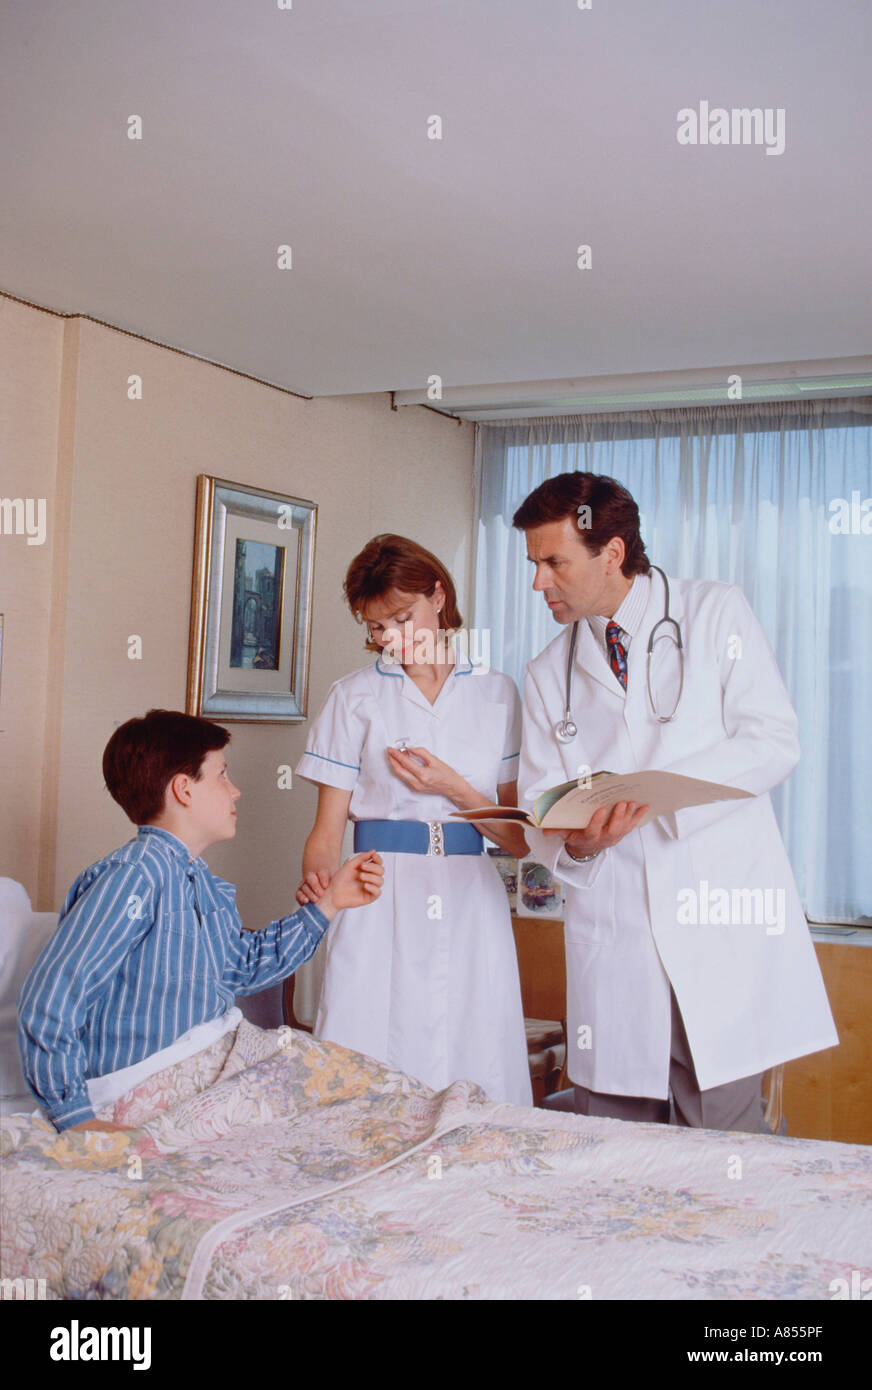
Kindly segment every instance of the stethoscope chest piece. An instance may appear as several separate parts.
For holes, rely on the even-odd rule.
[[[565,706],[563,718],[555,726],[554,731],[556,739],[562,743],[569,743],[577,737],[578,730],[571,714],[571,675],[578,634],[578,620],[572,624],[568,655],[566,681]]]

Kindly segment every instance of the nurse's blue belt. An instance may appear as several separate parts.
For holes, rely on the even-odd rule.
[[[425,855],[481,855],[483,846],[483,837],[471,824],[464,822],[426,822],[410,820],[389,820],[367,819],[354,822],[354,852],[358,853],[370,850]]]

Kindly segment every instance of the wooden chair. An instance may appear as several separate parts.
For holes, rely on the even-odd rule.
[[[541,1107],[545,1096],[558,1089],[566,1068],[566,1037],[565,1024],[560,1021],[525,1018],[525,1025],[533,1100],[534,1106]]]
[[[784,1064],[780,1064],[764,1072],[762,1083],[762,1094],[765,1106],[764,1117],[766,1122],[775,1134],[781,1134],[784,1120],[783,1101],[783,1084]]]
[[[294,1008],[295,976],[291,974],[285,978],[283,983],[282,1000],[282,1008],[284,1023],[292,1028],[310,1033],[312,1032],[312,1027],[300,1021],[295,1015]]]

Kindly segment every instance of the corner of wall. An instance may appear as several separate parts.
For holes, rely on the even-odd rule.
[[[49,624],[49,681],[46,701],[40,820],[37,901],[39,910],[55,910],[57,889],[56,875],[60,762],[62,735],[70,531],[72,514],[81,322],[77,317],[64,321],[58,413],[58,450],[54,512],[50,617]]]

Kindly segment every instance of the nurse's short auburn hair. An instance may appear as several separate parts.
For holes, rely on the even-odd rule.
[[[525,531],[568,518],[578,521],[582,504],[590,508],[591,525],[578,530],[579,538],[592,555],[598,555],[610,538],[619,537],[624,541],[625,556],[621,569],[625,577],[649,573],[650,563],[641,537],[638,506],[629,491],[610,476],[581,471],[559,474],[545,481],[528,496],[513,516],[513,527]]]
[[[396,534],[388,533],[375,536],[352,561],[347,572],[344,585],[345,598],[356,620],[363,624],[362,607],[368,603],[382,598],[391,591],[432,597],[438,580],[445,592],[445,603],[439,615],[439,628],[449,631],[461,628],[463,621],[458,607],[455,587],[449,571],[436,556],[411,539]],[[366,650],[381,652],[381,647],[367,637]]]
[[[182,773],[199,780],[204,759],[210,751],[224,749],[231,737],[227,730],[209,720],[177,711],[152,709],[142,718],[132,718],[121,725],[111,736],[104,750],[102,765],[106,788],[136,826],[149,823],[162,812],[167,786],[177,774]]]

